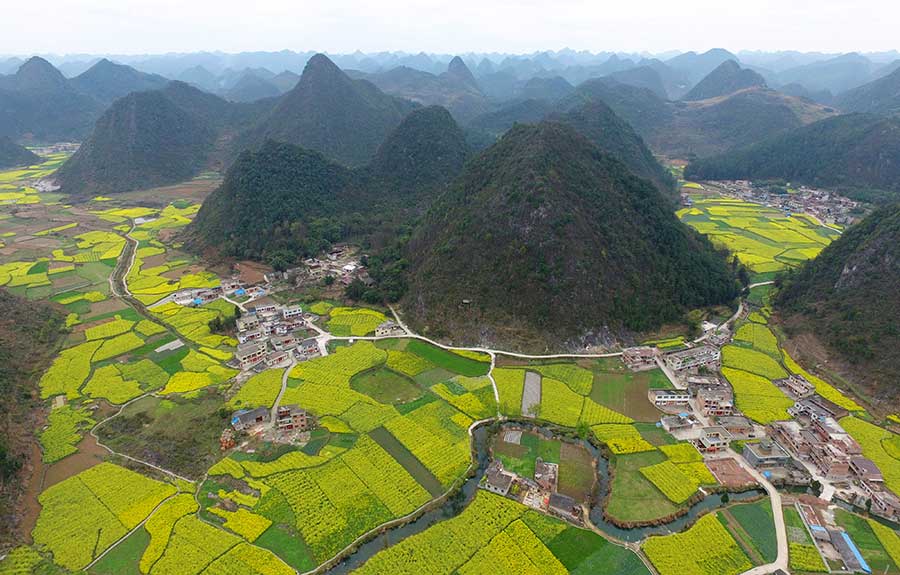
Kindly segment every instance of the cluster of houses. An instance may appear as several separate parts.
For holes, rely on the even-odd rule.
[[[855,218],[853,214],[857,211],[858,203],[841,195],[825,190],[801,186],[790,193],[774,193],[769,185],[757,185],[752,182],[739,180],[716,182],[716,186],[722,188],[728,195],[781,210],[787,215],[794,213],[807,213],[828,224],[848,225],[854,222]]]
[[[501,461],[496,458],[492,460],[480,482],[479,487],[496,494],[513,499],[538,511],[549,514],[579,526],[583,525],[583,510],[581,504],[573,498],[558,491],[559,475],[559,464],[544,461],[541,457],[536,457],[533,477],[526,477],[505,469]],[[513,429],[504,431],[504,442],[519,444],[523,431]]]
[[[262,407],[251,409],[242,409],[232,413],[230,421],[231,427],[224,430],[220,438],[220,446],[223,451],[235,446],[235,433],[242,433],[261,436],[277,440],[294,439],[316,427],[316,420],[315,416],[296,405],[283,405],[273,409]]]
[[[330,276],[334,278],[342,285],[347,286],[357,279],[366,285],[371,285],[373,281],[353,248],[344,244],[337,244],[322,258],[309,258],[304,261],[304,268],[299,269],[300,273],[292,274],[295,270],[288,270],[287,275],[296,275],[298,285],[308,281],[318,281]]]
[[[271,302],[261,302],[248,308],[248,312],[236,320],[238,344],[235,354],[235,360],[241,369],[248,369],[262,363],[269,367],[282,365],[290,361],[292,357],[302,361],[319,355],[320,351],[316,338],[305,336],[308,321],[300,306],[281,306]]]

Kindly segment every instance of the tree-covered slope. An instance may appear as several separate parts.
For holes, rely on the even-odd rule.
[[[864,85],[849,91],[839,97],[837,104],[841,109],[850,112],[875,113],[889,115],[900,115],[900,67],[890,74]]]
[[[459,174],[470,153],[464,134],[445,107],[430,106],[412,111],[386,139],[365,171],[371,181],[370,186],[381,188],[386,196],[395,196],[424,193],[447,183]]]
[[[646,180],[634,177],[622,163],[603,153],[567,125],[546,122],[533,126],[517,125],[496,144],[470,163],[451,189],[436,202],[409,244],[410,289],[403,302],[404,311],[418,330],[438,336],[453,336],[455,342],[491,341],[522,348],[541,349],[609,330],[646,330],[678,317],[687,309],[731,300],[736,294],[736,284],[722,256],[714,251],[710,243],[679,222],[658,190]]]
[[[239,140],[239,150],[258,146],[269,139],[293,144],[320,152],[326,156],[348,166],[359,166],[367,163],[387,136],[415,106],[411,102],[385,94],[372,84],[364,80],[352,80],[323,54],[317,54],[309,60],[297,85],[280,99],[273,109]]]
[[[754,87],[766,87],[766,83],[762,76],[750,69],[743,69],[733,60],[727,60],[705,77],[684,96],[683,100],[689,101],[702,100],[728,95],[743,89]]]
[[[5,168],[17,166],[25,166],[39,163],[40,157],[29,150],[17,144],[7,137],[0,136],[0,168]]]
[[[812,333],[849,366],[856,379],[872,384],[880,392],[896,397],[900,391],[896,384],[900,379],[900,274],[900,203],[893,203],[874,212],[822,251],[819,256],[785,279],[776,301],[776,307],[783,316],[790,336]]]
[[[693,162],[685,170],[685,176],[694,179],[780,179],[800,183],[848,189],[873,189],[900,192],[900,119],[860,114],[852,114],[829,118],[766,140],[746,148]]]
[[[278,249],[287,249],[315,253],[319,248],[320,234],[308,228],[318,225],[313,219],[354,212],[358,208],[356,183],[350,170],[327,159],[320,153],[289,144],[269,141],[257,151],[247,151],[241,154],[229,170],[222,185],[205,200],[190,229],[195,244],[201,247],[212,247],[223,254],[259,258]],[[314,238],[315,245],[306,245],[307,238]]]
[[[120,192],[174,183],[190,178],[203,166],[214,143],[214,132],[207,126],[174,104],[159,91],[133,93],[118,100],[98,121],[92,135],[60,169],[57,174],[57,181],[64,193],[93,195]]]

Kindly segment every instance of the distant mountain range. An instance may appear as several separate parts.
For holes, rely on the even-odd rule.
[[[12,167],[33,165],[40,162],[40,157],[29,150],[16,144],[9,137],[0,137],[0,168],[4,169]]]
[[[890,197],[900,197],[900,118],[887,118],[873,115],[851,114],[833,117],[766,139],[746,148],[691,163],[685,170],[685,177],[693,179],[752,179],[757,180],[778,179],[794,183],[853,190],[881,190],[891,192]]]
[[[900,67],[889,74],[868,84],[863,85],[845,93],[837,100],[837,104],[840,108],[849,112],[864,112],[888,115],[900,115]]]
[[[836,361],[828,361],[827,369],[852,373],[853,380],[867,384],[873,397],[897,398],[898,394],[897,382],[900,378],[900,332],[896,326],[900,301],[900,203],[895,203],[878,210],[851,228],[798,271],[785,278],[775,303],[790,338],[800,339],[812,337],[823,344]]]
[[[558,349],[562,341],[572,348],[628,329],[646,330],[677,319],[689,308],[730,301],[736,294],[736,284],[722,256],[707,241],[679,222],[658,190],[647,181],[633,176],[625,165],[602,152],[569,126],[551,122],[511,128],[497,143],[470,162],[448,192],[439,197],[413,235],[406,256],[410,263],[409,290],[402,303],[406,316],[418,332],[437,337],[452,337],[455,344],[489,343],[530,350]]]

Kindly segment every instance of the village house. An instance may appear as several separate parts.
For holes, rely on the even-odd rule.
[[[790,408],[788,408],[788,413],[794,418],[805,417],[811,420],[830,418],[835,419],[839,419],[846,416],[849,412],[845,409],[818,395],[813,395],[799,400]]]
[[[242,332],[250,330],[254,330],[259,327],[259,320],[256,315],[246,315],[236,319],[236,326],[239,331]]]
[[[542,489],[553,492],[557,491],[558,473],[558,465],[553,463],[544,462],[542,458],[538,457],[535,462],[535,466],[534,479],[538,486]]]
[[[691,415],[670,415],[661,418],[660,423],[664,430],[670,433],[681,430],[691,429],[695,426],[699,425],[699,421]]]
[[[890,491],[884,488],[882,482],[876,481],[862,481],[860,485],[863,490],[871,501],[872,511],[880,516],[890,520],[897,520],[900,516],[900,499]]]
[[[276,424],[278,429],[282,431],[306,431],[310,429],[314,426],[314,417],[305,410],[296,405],[279,406],[276,415]]]
[[[742,455],[747,462],[756,469],[764,469],[785,466],[790,463],[792,459],[789,453],[785,450],[776,442],[768,438],[764,438],[757,442],[749,442],[744,445]]]
[[[637,372],[652,369],[657,367],[656,361],[660,354],[659,350],[655,347],[647,346],[642,346],[624,349],[622,358],[627,367],[633,371]]]
[[[848,479],[850,476],[850,457],[836,445],[829,443],[818,442],[810,445],[809,456],[810,461],[816,468],[820,475],[829,480],[839,481]]]
[[[241,368],[245,368],[250,367],[264,360],[267,350],[267,346],[266,342],[257,340],[239,344],[236,349],[235,356]]]
[[[752,424],[749,419],[743,416],[735,415],[721,416],[716,418],[716,423],[726,429],[731,435],[733,439],[745,439],[753,437],[754,433],[754,429]]]
[[[273,367],[281,365],[289,361],[290,355],[290,351],[277,350],[267,353],[265,357],[265,362],[268,367]]]
[[[719,348],[711,346],[700,346],[698,347],[670,353],[665,356],[665,362],[672,370],[679,371],[700,367],[717,368],[721,356]]]
[[[548,511],[553,515],[570,522],[577,523],[581,523],[581,508],[577,502],[572,498],[563,494],[554,492],[550,495],[548,507]]]
[[[263,332],[257,329],[257,330],[242,332],[238,334],[238,339],[239,343],[245,343],[261,339],[263,336]]]
[[[880,470],[874,462],[862,456],[855,456],[850,458],[850,468],[855,477],[862,482],[866,482],[883,483],[883,476]]]
[[[287,334],[283,335],[275,335],[270,340],[275,349],[281,351],[293,349],[297,346],[299,342],[297,337],[292,334]]]
[[[711,388],[700,390],[697,395],[698,404],[702,412],[707,416],[727,416],[732,414],[734,410],[733,393],[728,389],[722,388],[720,389]]]
[[[691,397],[689,392],[685,390],[670,390],[650,390],[648,393],[648,398],[656,407],[660,408],[683,407],[689,405]]]
[[[785,390],[793,399],[801,399],[810,395],[815,392],[815,387],[803,377],[798,375],[791,375],[790,377],[776,380],[773,382],[778,386]]]
[[[296,306],[287,306],[282,309],[282,318],[285,320],[302,317],[302,310],[300,306],[294,305]]]
[[[375,328],[375,337],[386,337],[394,335],[402,335],[404,330],[395,322],[391,320],[387,320]]]
[[[703,427],[699,438],[694,442],[696,447],[702,452],[707,453],[713,453],[725,450],[727,449],[731,440],[731,436],[727,430],[721,426]]]
[[[270,411],[264,407],[260,407],[252,410],[240,410],[233,413],[231,421],[232,427],[237,431],[242,431],[247,430],[270,421]]]
[[[272,314],[277,312],[278,308],[276,304],[272,303],[260,303],[252,307],[252,311],[258,315]]]
[[[499,495],[506,496],[509,491],[515,476],[505,471],[499,460],[494,460],[490,465],[486,471],[484,478],[480,485],[486,490]]]

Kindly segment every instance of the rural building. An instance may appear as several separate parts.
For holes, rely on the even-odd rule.
[[[895,520],[900,518],[900,499],[895,495],[884,487],[882,482],[874,481],[862,481],[860,486],[869,497],[872,503],[872,512],[890,520]]]
[[[850,458],[850,468],[854,475],[861,481],[879,483],[883,482],[883,476],[876,464],[869,459],[861,456],[855,456]]]
[[[641,346],[625,349],[623,352],[623,361],[630,370],[635,371],[642,371],[652,369],[657,367],[656,361],[660,354],[659,350],[655,347],[647,346]]]
[[[810,395],[815,391],[815,386],[801,376],[797,375],[791,375],[790,377],[776,380],[773,382],[778,386],[785,390],[793,399],[801,399]]]
[[[287,306],[282,309],[282,318],[286,320],[294,318],[301,317],[303,312],[300,306]]]
[[[785,466],[792,460],[791,456],[776,442],[769,439],[763,439],[758,442],[751,442],[744,445],[742,455],[747,462],[756,469],[764,469]]]
[[[254,315],[248,315],[237,318],[236,323],[237,329],[242,332],[255,329],[259,327],[259,322],[258,318]]]
[[[308,338],[301,341],[298,346],[298,352],[302,355],[307,357],[316,356],[319,352],[318,341],[314,338]]]
[[[231,421],[232,426],[235,430],[240,431],[246,430],[261,424],[264,424],[270,421],[270,411],[264,407],[260,407],[252,410],[240,410],[233,413]]]
[[[815,466],[820,474],[828,480],[843,480],[850,477],[850,457],[836,446],[829,443],[814,443],[810,445],[809,459]]]
[[[845,409],[818,395],[812,395],[796,402],[792,407],[788,409],[788,413],[794,417],[804,416],[812,420],[830,418],[835,419],[839,419],[846,416],[849,412]]]
[[[549,501],[548,509],[550,513],[567,521],[577,523],[581,523],[581,509],[578,503],[571,497],[558,493],[551,493]]]
[[[281,351],[295,348],[299,342],[297,337],[292,334],[288,334],[284,335],[279,335],[273,336],[270,340],[275,349]]]
[[[844,529],[828,529],[829,536],[831,544],[839,554],[846,570],[852,573],[872,573],[871,569],[850,537]]]
[[[727,430],[720,426],[704,427],[701,431],[700,437],[696,440],[695,445],[701,452],[716,452],[726,450],[731,440],[731,436]]]
[[[691,415],[672,415],[662,417],[660,421],[662,428],[666,431],[671,433],[672,432],[685,429],[689,429],[700,423]]]
[[[391,320],[387,320],[378,326],[377,325],[375,332],[375,337],[384,337],[401,334],[403,333],[402,328],[395,322]]]
[[[283,350],[277,350],[265,354],[265,362],[268,367],[272,367],[280,365],[288,361],[290,357],[290,352]]]
[[[267,350],[267,346],[266,342],[257,340],[239,344],[236,349],[235,356],[241,368],[246,368],[257,364],[265,358]]]
[[[651,402],[657,407],[667,407],[686,406],[689,404],[691,397],[688,391],[684,390],[649,390],[648,395]]]
[[[506,496],[512,484],[514,477],[512,474],[506,472],[499,461],[495,460],[489,466],[481,483],[482,488],[499,495]]]
[[[697,397],[699,406],[703,413],[708,416],[727,416],[732,414],[734,410],[734,406],[733,395],[731,390],[723,388],[721,389],[710,388],[708,389],[702,389],[698,392]]]
[[[754,435],[754,430],[753,426],[749,419],[743,416],[731,415],[718,417],[715,422],[726,429],[731,435],[733,439],[746,439]]]
[[[276,304],[272,303],[260,303],[252,307],[253,312],[259,315],[270,314],[276,313],[278,308]]]
[[[261,339],[263,336],[263,332],[257,329],[255,330],[242,332],[238,334],[238,339],[239,343],[244,343]]]
[[[719,349],[712,346],[701,346],[694,348],[675,352],[665,355],[666,364],[672,369],[678,371],[704,366],[708,367],[717,366],[721,356]]]
[[[535,466],[534,479],[538,486],[542,489],[553,492],[557,491],[558,473],[558,464],[544,462],[542,458],[538,457],[535,462]]]
[[[279,430],[284,431],[294,430],[303,431],[311,429],[314,424],[314,418],[305,410],[296,405],[279,406],[276,415],[276,425]]]

